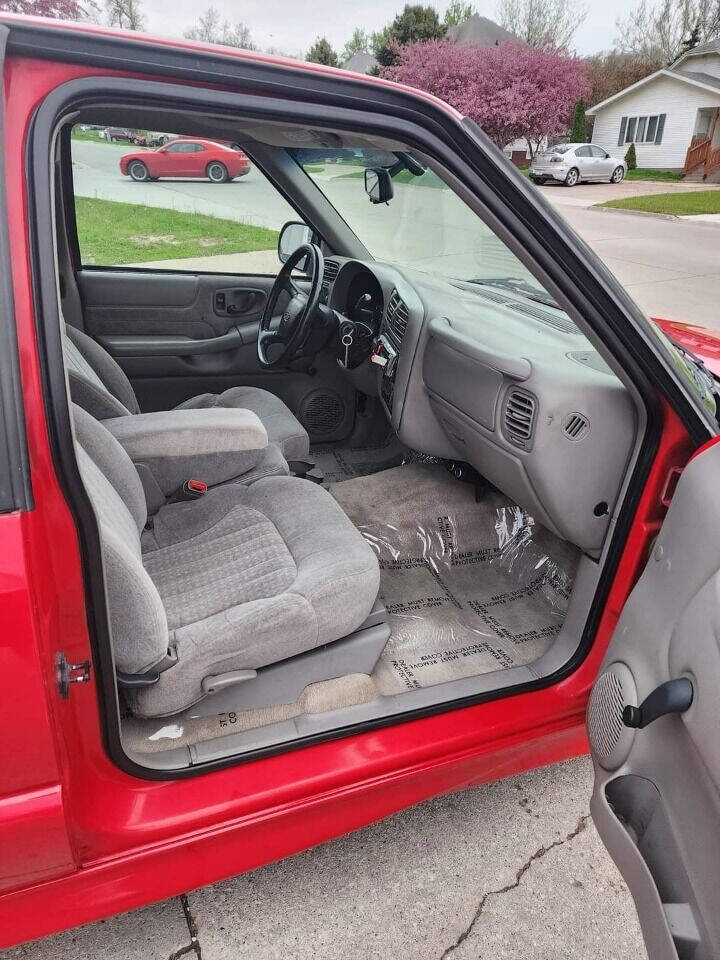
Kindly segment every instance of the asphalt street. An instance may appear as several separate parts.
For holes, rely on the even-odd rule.
[[[589,760],[584,758],[430,801],[348,836],[276,864],[160,904],[1,953],[2,960],[79,960],[91,956],[111,960],[158,960],[182,956],[211,960],[482,960],[587,960],[642,960],[646,955],[629,892],[598,839],[587,809],[593,776]],[[589,206],[608,195],[605,187],[590,185],[568,190],[550,185],[542,190],[650,313],[720,327],[720,230],[714,225],[601,212]],[[276,228],[293,214],[255,172],[234,184],[218,186],[203,182],[135,184],[115,174],[122,147],[77,143],[76,190],[82,195],[206,212]],[[347,180],[338,189],[361,189],[359,183]],[[230,257],[217,268],[232,269]],[[623,184],[624,193],[639,185]]]

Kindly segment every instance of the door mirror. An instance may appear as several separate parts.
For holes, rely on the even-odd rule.
[[[379,168],[370,168],[366,169],[364,174],[365,190],[372,204],[387,203],[393,198],[394,193],[392,180],[387,169],[381,167]]]
[[[288,222],[283,227],[280,233],[278,241],[278,258],[284,264],[296,250],[304,244],[312,242],[313,236],[312,228],[305,223],[297,222]]]

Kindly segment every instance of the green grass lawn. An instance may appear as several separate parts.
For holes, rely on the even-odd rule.
[[[76,215],[82,263],[96,265],[120,265],[129,263],[238,253],[276,248],[278,239],[277,231],[211,216],[120,202],[78,197],[76,201]]]
[[[645,180],[656,181],[682,181],[684,175],[682,173],[669,171],[649,169],[636,169],[627,171],[626,176],[626,180],[639,181]]]
[[[82,130],[77,126],[73,126],[71,134],[71,138],[74,140],[89,141],[103,143],[109,142],[101,138],[99,130]]]
[[[605,207],[684,216],[702,214],[720,214],[720,190],[706,190],[691,192],[649,195],[608,201],[597,205]]]

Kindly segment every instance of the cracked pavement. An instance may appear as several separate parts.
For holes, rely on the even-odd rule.
[[[646,955],[630,895],[599,840],[587,810],[593,774],[588,758],[582,758],[430,801],[347,836],[284,861],[153,906],[0,953],[1,960],[86,960],[195,960],[447,960],[546,960],[642,960]]]

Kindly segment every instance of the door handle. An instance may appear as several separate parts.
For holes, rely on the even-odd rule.
[[[642,729],[660,717],[672,713],[684,713],[693,702],[694,690],[692,682],[687,678],[678,678],[666,682],[657,687],[639,706],[628,705],[623,709],[622,719],[625,726],[637,729]]]

